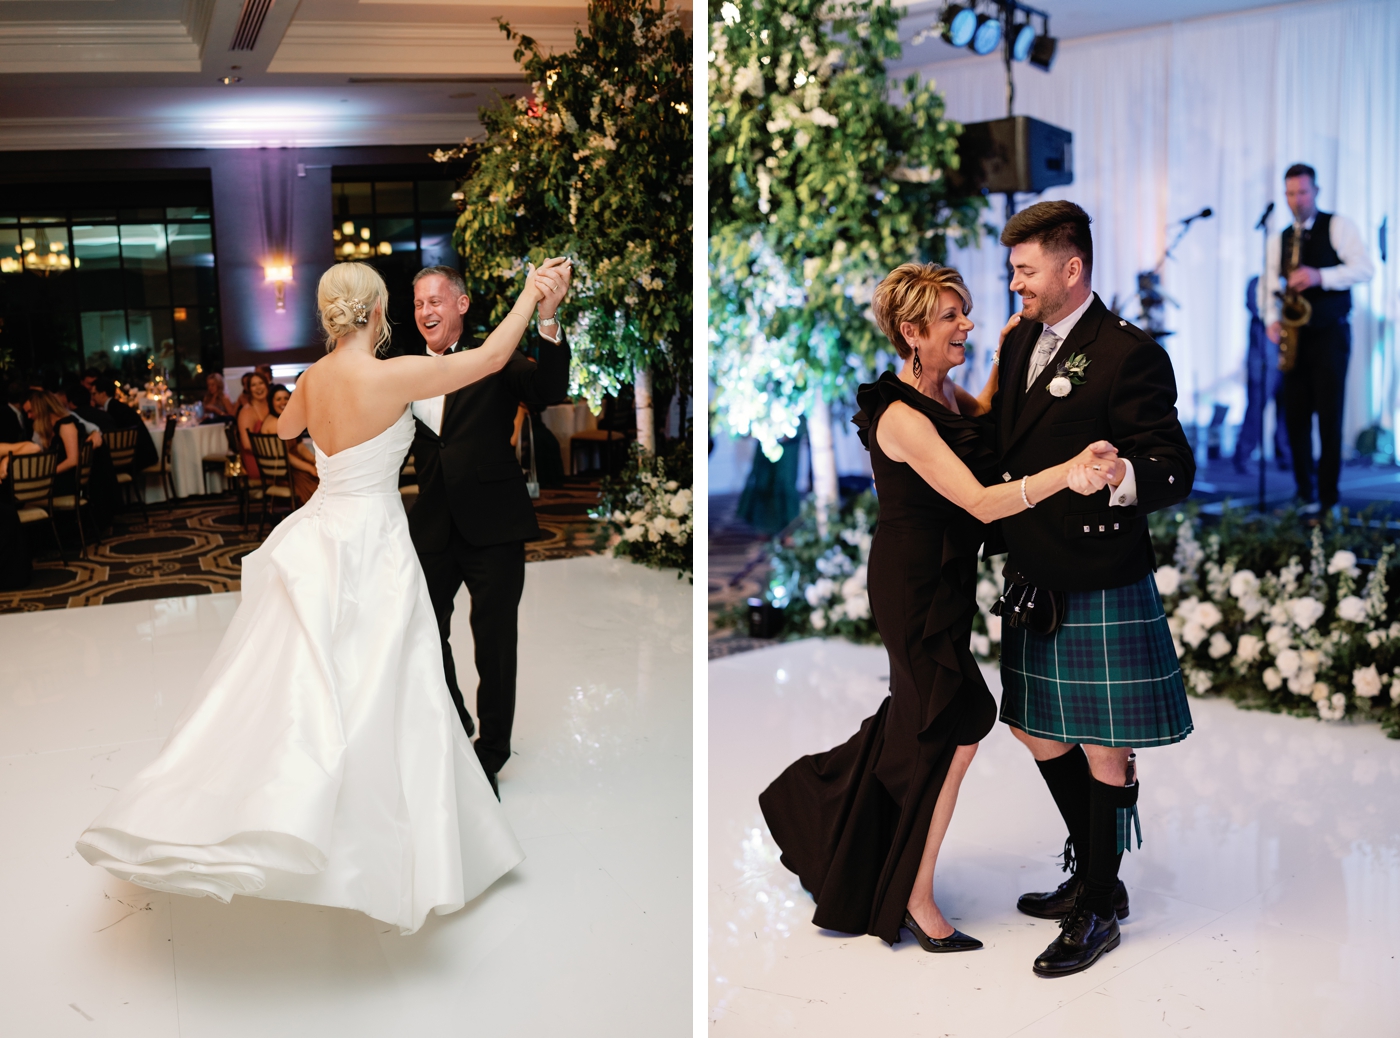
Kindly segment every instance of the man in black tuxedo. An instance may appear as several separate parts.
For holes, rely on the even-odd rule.
[[[160,458],[148,428],[144,424],[136,411],[110,394],[115,385],[108,377],[98,376],[90,390],[91,408],[95,415],[104,416],[112,429],[136,428],[138,432],[134,467],[139,470],[155,464]]]
[[[1044,202],[1009,219],[1001,243],[1011,246],[1012,288],[1022,296],[1021,322],[1008,333],[998,357],[1000,384],[993,402],[1003,478],[1009,482],[1067,460],[1096,440],[1108,440],[1118,452],[1103,459],[1108,486],[1088,497],[1061,491],[998,523],[1008,553],[1007,582],[1027,583],[1063,599],[1063,623],[1041,634],[1023,624],[1003,623],[1001,718],[1029,749],[1068,827],[1064,866],[1075,873],[1054,892],[1024,894],[1017,907],[1028,915],[1063,920],[1061,936],[1034,962],[1036,974],[1059,977],[1086,969],[1120,942],[1118,919],[1128,916],[1128,895],[1117,875],[1130,824],[1137,825],[1138,786],[1132,762],[1132,748],[1176,743],[1192,729],[1177,653],[1153,576],[1156,566],[1146,516],[1187,498],[1194,480],[1195,461],[1177,416],[1174,375],[1168,354],[1150,336],[1109,311],[1091,289],[1093,253],[1088,214],[1071,202]]]
[[[10,380],[6,387],[6,400],[0,407],[0,442],[10,443],[25,442],[31,440],[33,434],[31,425],[23,410],[23,404],[27,400],[30,390],[21,380]]]
[[[475,729],[458,683],[449,640],[455,595],[464,582],[472,599],[470,619],[478,674],[477,711],[481,724],[475,752],[499,797],[496,774],[509,759],[515,700],[518,607],[525,579],[525,542],[542,536],[511,441],[518,405],[537,410],[567,397],[570,353],[555,315],[569,285],[567,267],[556,291],[539,302],[539,330],[534,343],[538,361],[518,350],[501,371],[444,397],[413,403],[416,429],[413,451],[420,491],[409,515],[410,531],[424,571],[440,630],[446,679],[457,711],[469,736]],[[476,348],[480,340],[462,341],[463,321],[470,304],[461,275],[449,266],[422,269],[414,280],[415,322],[432,356],[442,356],[458,348]]]

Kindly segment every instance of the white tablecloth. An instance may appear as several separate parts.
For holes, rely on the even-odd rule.
[[[226,453],[229,446],[223,424],[204,425],[177,426],[172,446],[171,473],[175,496],[179,498],[206,494],[206,484],[203,469],[203,459],[206,455]],[[221,493],[224,489],[222,474],[210,472],[207,483],[207,492],[213,494]],[[157,449],[161,449],[164,432],[163,426],[146,423]],[[160,500],[161,496],[152,476],[147,489],[148,500]]]
[[[557,405],[546,408],[542,415],[543,423],[555,436],[559,441],[563,463],[566,473],[572,474],[571,440],[574,433],[597,428],[597,418],[589,409],[586,403],[578,403]]]

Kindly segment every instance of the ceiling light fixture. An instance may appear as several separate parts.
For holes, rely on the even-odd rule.
[[[228,76],[221,77],[218,81],[224,85],[229,86],[236,84],[242,81],[242,77],[235,75],[230,75]]]
[[[983,15],[977,18],[977,26],[972,38],[971,49],[979,55],[986,55],[991,53],[1002,40],[1002,25],[998,17]]]

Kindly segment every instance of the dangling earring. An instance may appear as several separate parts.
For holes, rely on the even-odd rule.
[[[916,380],[920,379],[922,374],[922,365],[917,347],[915,347],[913,353],[912,372]]]

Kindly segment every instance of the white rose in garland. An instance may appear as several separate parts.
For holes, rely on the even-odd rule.
[[[1211,637],[1208,649],[1209,656],[1213,659],[1220,659],[1230,654],[1233,648],[1229,639],[1222,632],[1215,632]]]
[[[1163,597],[1170,597],[1176,594],[1181,582],[1181,573],[1176,567],[1169,565],[1163,565],[1156,570],[1155,578],[1159,592]]]
[[[1305,596],[1289,600],[1284,604],[1289,618],[1303,631],[1309,630],[1325,614],[1325,606],[1314,598],[1310,596]]]
[[[1375,665],[1373,664],[1366,667],[1354,670],[1352,676],[1353,688],[1357,696],[1372,700],[1382,692],[1382,681]]]
[[[1337,616],[1341,619],[1353,623],[1365,623],[1368,616],[1367,606],[1365,600],[1355,595],[1348,595],[1338,603],[1336,610]]]

